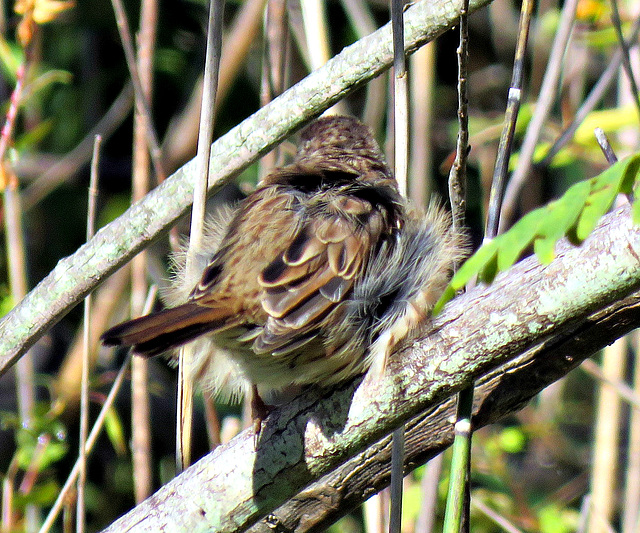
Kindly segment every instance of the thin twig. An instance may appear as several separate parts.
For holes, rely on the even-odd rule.
[[[605,133],[601,128],[598,127],[594,129],[594,133],[596,137],[598,143],[608,163],[612,165],[618,161],[618,159]]]
[[[410,154],[409,195],[415,205],[422,206],[427,205],[433,186],[433,163],[432,134],[434,111],[434,101],[436,77],[435,72],[435,62],[436,48],[435,43],[429,43],[416,52],[410,59],[410,105],[411,111],[410,132],[409,136],[411,145]]]
[[[442,471],[442,467],[444,454],[440,453],[429,461],[426,466],[420,486],[421,490],[421,505],[415,528],[415,533],[431,533],[434,529],[437,517],[438,491],[439,482]]]
[[[310,70],[316,70],[328,61],[331,56],[328,38],[329,34],[327,23],[326,9],[324,0],[300,0],[300,4],[309,57],[310,61]]]
[[[186,261],[186,270],[188,279],[193,279],[198,266],[197,255],[202,253],[202,244],[205,220],[205,210],[208,187],[209,163],[214,124],[216,95],[222,43],[224,0],[213,0],[210,5],[207,39],[203,95],[203,101],[201,110],[197,158],[199,168],[195,184],[194,197],[191,216],[190,238]],[[181,471],[191,463],[191,452],[190,448],[193,404],[193,390],[191,366],[192,353],[190,345],[180,349],[178,379],[176,453],[177,471]]]
[[[108,140],[129,114],[134,101],[133,87],[130,80],[125,85],[102,118],[80,142],[77,146],[50,166],[34,181],[24,191],[23,198],[24,210],[28,211],[68,178],[78,173],[79,169],[90,160],[95,136],[100,135],[104,140]]]
[[[380,131],[384,119],[387,99],[387,83],[386,76],[380,76],[367,83],[365,87],[366,92],[364,109],[362,113],[362,118],[364,123],[371,127],[374,132]],[[363,0],[342,0],[342,4],[351,23],[359,38],[361,38],[375,31],[377,27],[376,22],[371,11],[371,4]]]
[[[632,533],[640,531],[640,409],[634,409],[629,417],[626,455],[627,459],[625,476],[624,499],[622,505],[622,533]],[[633,387],[632,391],[636,397],[640,399],[640,362],[637,357],[629,357],[631,367],[630,372],[633,382]],[[637,354],[640,336],[637,329],[630,337],[633,352]]]
[[[485,232],[485,240],[491,240],[498,234],[503,195],[509,160],[511,156],[517,118],[521,102],[525,59],[532,13],[534,5],[534,0],[524,0],[522,3],[518,34],[518,38],[514,60],[514,64],[503,129],[499,143],[498,152],[492,181]]]
[[[147,133],[146,139],[156,175],[157,181],[163,181],[166,176],[162,163],[162,156],[159,141],[152,120],[151,108],[144,91],[136,63],[135,54],[132,36],[127,17],[121,0],[112,0],[116,20],[127,64],[133,84],[136,97],[135,100],[137,109],[140,115],[144,119]]]
[[[513,174],[506,189],[502,206],[500,223],[501,227],[509,223],[515,211],[516,200],[527,178],[532,164],[534,152],[544,125],[553,104],[559,81],[565,50],[572,32],[578,0],[569,0],[563,5],[559,26],[552,47],[549,58],[549,62],[546,70],[533,117],[527,129],[520,152],[518,165]]]
[[[247,54],[255,42],[255,37],[259,30],[266,0],[247,0],[241,3],[240,9],[233,22],[231,28],[225,36],[220,62],[218,87],[214,105],[218,108],[224,100],[244,62]]]
[[[458,396],[457,419],[455,425],[455,435],[452,449],[451,474],[448,491],[443,530],[444,533],[457,533],[469,531],[469,512],[470,494],[469,489],[470,477],[470,471],[469,467],[471,448],[472,426],[470,417],[467,413],[472,412],[474,387],[468,387],[460,392]]]
[[[408,114],[408,80],[406,66],[406,55],[404,47],[404,35],[403,2],[399,0],[391,0],[391,10],[393,34],[394,66],[394,121],[394,166],[395,176],[399,186],[400,192],[404,197],[407,193],[409,118]]]
[[[85,491],[87,471],[86,443],[89,423],[89,381],[91,326],[91,317],[92,295],[90,294],[85,298],[84,305],[83,330],[83,349],[81,383],[80,408],[79,453],[80,466],[77,487],[76,516],[76,532],[81,533],[85,531]],[[87,241],[91,239],[95,233],[96,212],[98,191],[98,174],[101,139],[99,135],[95,137],[91,167],[90,180],[88,195],[87,229],[86,234]]]
[[[394,55],[393,68],[394,77],[393,92],[393,109],[394,171],[401,195],[406,196],[407,192],[408,172],[409,125],[408,112],[408,77],[406,67],[406,60],[404,30],[403,4],[402,0],[391,0],[391,15],[393,38],[393,51]],[[401,529],[403,484],[404,447],[405,443],[405,428],[402,424],[393,432],[391,462],[390,504],[389,527],[390,533],[400,533]]]
[[[521,533],[523,532],[497,512],[485,504],[479,498],[472,498],[471,504],[498,525],[503,530],[508,533]]]
[[[623,36],[617,0],[611,0],[611,8],[612,6],[611,17],[612,21],[619,43],[622,53],[622,65],[628,80],[636,110],[640,119],[640,97],[637,84],[635,78],[631,64],[629,48]]]
[[[580,368],[596,379],[608,385],[624,400],[632,407],[640,412],[640,395],[636,392],[623,381],[619,380],[613,380],[603,372],[600,366],[590,359],[586,359],[582,364]]]
[[[545,156],[536,166],[543,168],[549,165],[555,156],[568,142],[573,136],[580,125],[588,115],[602,99],[614,80],[616,80],[620,65],[622,61],[622,50],[618,48],[608,63],[606,68],[576,113],[571,122],[565,129],[558,139],[554,143]],[[629,38],[627,42],[627,48],[635,43],[640,32],[640,17],[637,17],[631,30]]]
[[[140,21],[135,62],[140,91],[135,96],[133,169],[132,178],[133,203],[139,200],[151,189],[148,147],[148,132],[150,116],[144,116],[140,111],[145,108],[149,109],[153,96],[153,63],[158,21],[158,0],[143,0],[141,4]],[[152,485],[151,428],[149,397],[148,359],[135,357],[132,362],[131,377],[131,392],[132,396],[131,423],[132,435],[131,440],[134,495],[136,502],[142,501],[150,494]],[[131,314],[135,317],[142,313],[148,288],[147,277],[147,256],[145,251],[134,258],[131,265]],[[145,99],[140,103],[139,98]]]
[[[266,13],[263,31],[264,39],[260,94],[260,106],[265,106],[277,96],[282,93],[285,87],[288,62],[286,60],[289,54],[289,30],[287,0],[270,0],[267,5]],[[276,147],[260,160],[258,175],[260,181],[281,160],[280,147]]]
[[[473,384],[459,393],[458,400],[457,419],[455,425],[455,433],[451,471],[445,516],[444,531],[469,531],[471,454],[472,425],[471,420],[473,404],[474,388]],[[458,67],[458,134],[455,160],[449,175],[449,192],[452,214],[452,224],[454,232],[459,233],[463,231],[466,208],[466,176],[468,148],[468,100],[467,87],[468,65],[468,0],[464,0],[460,18],[460,37],[457,51]]]
[[[619,448],[621,424],[620,416],[621,404],[618,393],[601,383],[597,400],[594,435],[592,449],[591,483],[592,505],[591,523],[588,531],[595,532],[602,531],[600,522],[607,522],[612,518],[616,504],[617,483],[619,466]],[[621,381],[624,376],[627,347],[625,338],[621,338],[603,350],[603,374],[613,381]]]
[[[131,355],[128,355],[119,370],[114,380],[111,388],[98,415],[86,442],[85,452],[88,456],[91,452],[103,427],[107,415],[112,406],[114,401],[121,388],[128,368],[131,360]],[[79,475],[80,465],[80,459],[78,458],[57,497],[56,500],[39,531],[39,533],[47,533],[53,525],[63,505],[69,491]],[[144,313],[149,313],[156,298],[157,288],[155,285],[150,288],[145,305]]]
[[[18,66],[16,74],[16,84],[12,92],[10,99],[10,103],[5,122],[1,131],[0,132],[0,163],[5,160],[6,151],[8,148],[12,138],[22,93],[27,69],[24,63]]]
[[[455,159],[449,174],[448,184],[454,232],[461,232],[464,226],[466,210],[466,181],[467,159],[469,149],[468,140],[469,136],[468,125],[468,93],[467,89],[468,63],[468,0],[464,0],[460,20],[460,39],[457,51],[458,65],[458,133]]]

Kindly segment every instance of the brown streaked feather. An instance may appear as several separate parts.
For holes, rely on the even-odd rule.
[[[281,318],[291,311],[328,283],[334,278],[334,274],[326,267],[322,270],[318,269],[304,281],[293,286],[285,284],[278,287],[274,286],[267,286],[265,293],[262,300],[262,307],[269,315],[275,318]]]
[[[103,344],[115,346],[121,345],[132,346],[134,352],[140,355],[149,356],[155,356],[190,341],[205,332],[217,329],[222,330],[232,326],[234,319],[229,312],[229,305],[220,305],[214,308],[200,306],[193,302],[189,302],[179,306],[162,310],[158,312],[122,323],[108,330],[100,336]]]
[[[261,273],[259,281],[264,290],[261,307],[270,315],[261,333],[254,343],[253,348],[257,353],[290,353],[302,338],[306,345],[317,333],[318,324],[348,297],[358,273],[364,269],[382,235],[393,231],[382,215],[367,201],[354,196],[345,195],[337,197],[329,195],[321,199],[328,205],[326,216],[310,218],[292,239],[290,246]]]

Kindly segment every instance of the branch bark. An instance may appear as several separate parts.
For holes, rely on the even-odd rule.
[[[266,520],[256,526],[256,532],[281,520],[273,511],[308,486],[295,500],[315,499],[335,513],[354,505],[386,483],[385,460],[377,455],[387,443],[376,444],[399,425],[426,412],[424,424],[411,424],[408,460],[412,467],[448,444],[446,412],[452,405],[439,406],[459,390],[486,375],[474,421],[481,426],[522,405],[527,399],[601,347],[638,325],[639,294],[631,295],[640,289],[640,229],[633,226],[626,209],[607,216],[591,237],[579,248],[561,243],[557,259],[545,268],[534,257],[524,260],[487,287],[478,287],[453,301],[434,322],[431,333],[392,357],[384,381],[357,380],[332,391],[311,391],[269,416],[256,447],[250,430],[209,454],[113,525],[106,531],[209,531],[228,532],[243,531],[265,516]],[[339,484],[309,485],[358,454],[362,454],[341,470],[343,478],[362,478],[360,488],[352,495]],[[507,365],[508,361],[526,352],[518,361]],[[431,437],[420,442],[421,431]]]
[[[4,373],[26,350],[102,281],[131,258],[186,212],[193,199],[193,184],[197,167],[196,160],[191,160],[120,217],[101,229],[95,237],[71,256],[61,260],[51,273],[30,292],[0,323],[0,375]],[[219,187],[279,142],[357,87],[388,69],[392,61],[391,25],[386,26],[348,47],[326,64],[213,143],[210,159],[210,191]],[[405,45],[410,53],[456,24],[460,6],[453,2],[424,0],[408,8],[405,14]],[[473,0],[471,11],[478,9],[492,0]]]

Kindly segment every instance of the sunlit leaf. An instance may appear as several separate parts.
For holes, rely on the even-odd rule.
[[[498,273],[506,270],[516,262],[526,248],[533,246],[535,254],[544,265],[553,259],[557,242],[565,235],[573,244],[578,245],[591,233],[599,220],[611,207],[618,193],[632,194],[638,187],[638,176],[640,169],[640,154],[627,158],[615,164],[596,177],[573,185],[561,198],[529,213],[519,221],[507,232],[480,247],[475,254],[466,261],[455,275],[434,308],[433,315],[438,314],[444,305],[476,275],[480,281],[491,283]],[[640,222],[640,202],[633,202],[633,221]]]
[[[551,203],[547,206],[545,216],[541,217],[537,214],[540,221],[536,232],[535,230],[534,250],[542,264],[549,264],[555,256],[555,246],[558,240],[564,236],[570,228],[574,226],[586,202],[591,190],[591,185],[589,181],[585,181],[572,186],[561,199]]]
[[[110,407],[107,412],[105,419],[105,430],[114,449],[121,455],[125,455],[127,450],[126,445],[126,441],[124,435],[124,431],[122,422],[116,410]]]

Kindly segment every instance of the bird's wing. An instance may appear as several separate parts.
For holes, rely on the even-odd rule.
[[[321,333],[323,321],[331,312],[337,312],[340,304],[349,294],[360,271],[365,267],[383,232],[387,229],[384,216],[367,200],[353,196],[334,196],[321,217],[311,216],[299,229],[287,248],[262,271],[258,280],[264,291],[262,306],[269,317],[262,331],[253,344],[253,348],[258,354],[265,353],[276,355],[289,353],[317,337]]]

